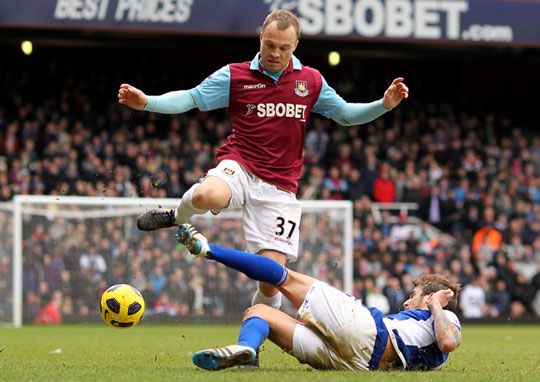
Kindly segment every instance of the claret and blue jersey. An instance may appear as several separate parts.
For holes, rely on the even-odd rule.
[[[231,74],[230,69],[230,65],[226,65],[214,73],[199,85],[190,91],[201,111],[206,111],[229,107]],[[321,75],[322,86],[316,102],[313,106],[312,111],[328,118],[339,118],[341,109],[346,102],[343,98],[339,96],[333,88],[328,85],[325,79]],[[260,71],[277,84],[283,72],[275,73],[268,72],[260,67],[259,60],[259,55],[258,53],[250,63],[250,69],[256,71]],[[297,57],[292,56],[292,65],[294,70],[302,70],[303,66]],[[262,85],[253,84],[254,88]]]
[[[395,349],[407,370],[424,370],[437,369],[443,366],[448,358],[448,354],[440,351],[435,336],[435,330],[433,316],[429,310],[419,309],[410,309],[394,314],[386,315],[383,320]],[[457,316],[452,311],[444,310],[451,323],[461,330],[461,325]]]
[[[196,107],[203,111],[228,107],[233,131],[223,146],[218,149],[217,161],[228,159],[236,161],[261,179],[281,189],[296,193],[303,163],[303,149],[308,118],[312,111],[332,119],[342,125],[357,125],[371,121],[387,112],[382,99],[369,103],[349,103],[342,99],[326,82],[322,75],[316,70],[307,66],[303,66],[297,58],[293,56],[287,67],[280,73],[268,73],[259,63],[259,54],[250,62],[229,64],[212,74],[196,87],[188,91],[177,91],[158,96],[150,96],[144,110],[170,114],[182,113]]]
[[[368,104],[351,104],[342,99],[326,82],[322,75],[315,69],[302,65],[298,59],[293,56],[287,67],[280,73],[269,73],[259,64],[259,53],[252,61],[226,65],[207,78],[199,85],[189,91],[200,110],[204,111],[228,107],[233,133],[228,137],[226,143],[216,151],[218,162],[227,159],[236,161],[258,177],[281,189],[296,193],[302,170],[304,144],[308,117],[312,111],[345,125],[373,120],[386,112],[381,100]]]

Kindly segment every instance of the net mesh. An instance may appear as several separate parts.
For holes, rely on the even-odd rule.
[[[43,310],[58,300],[52,296],[61,295],[61,302],[57,308],[61,314],[63,322],[91,322],[100,320],[98,304],[102,293],[110,284],[129,283],[143,293],[146,303],[145,322],[190,320],[228,322],[238,320],[245,309],[251,305],[251,298],[257,287],[256,283],[242,274],[229,269],[216,262],[193,258],[174,238],[176,230],[171,228],[150,232],[141,232],[136,227],[136,217],[150,206],[116,205],[66,205],[58,203],[22,203],[23,323],[35,322]],[[338,208],[304,209],[300,229],[300,255],[297,263],[289,263],[288,267],[328,282],[339,288],[343,287],[344,274],[343,267],[345,210]],[[210,214],[194,216],[190,221],[211,241],[223,246],[245,249],[242,227],[241,211],[224,211],[216,217]],[[9,290],[10,282],[5,281],[7,292],[1,291],[2,301],[6,302],[6,317],[10,316]],[[9,240],[2,240],[2,258],[9,258]],[[284,310],[291,310],[290,305],[285,305]],[[1,233],[9,238],[9,232]]]

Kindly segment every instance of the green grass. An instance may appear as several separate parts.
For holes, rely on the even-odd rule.
[[[155,326],[143,325],[127,330],[117,330],[101,325],[90,325],[51,327],[25,327],[21,329],[0,328],[0,381],[213,381],[279,382],[355,381],[412,381],[450,381],[454,382],[479,381],[540,381],[540,326],[513,326],[509,325],[489,326],[466,325],[463,332],[464,340],[460,347],[450,358],[445,368],[439,372],[377,372],[365,373],[316,371],[298,362],[272,344],[266,343],[261,354],[261,368],[257,370],[230,369],[218,372],[209,372],[197,369],[191,362],[191,355],[196,350],[232,343],[236,337],[237,326],[197,325]]]

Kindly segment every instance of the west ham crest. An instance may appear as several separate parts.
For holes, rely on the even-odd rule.
[[[300,96],[301,97],[306,97],[309,93],[307,83],[307,81],[297,80],[296,81],[296,86],[294,90],[296,95]]]

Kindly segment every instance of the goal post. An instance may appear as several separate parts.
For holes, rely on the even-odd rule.
[[[9,202],[0,202],[0,292],[0,326],[8,325],[12,325],[16,323],[14,313],[14,290],[15,270],[13,266],[14,255],[13,240],[13,203]]]
[[[89,322],[99,319],[98,298],[102,289],[112,283],[130,283],[141,288],[147,302],[145,321],[164,319],[179,320],[231,321],[241,314],[256,286],[254,282],[213,262],[195,261],[174,239],[174,230],[161,230],[153,232],[139,232],[135,224],[138,215],[150,208],[176,208],[179,199],[17,195],[13,200],[12,209],[12,324],[17,327],[32,322],[36,312],[47,303],[45,296],[58,289],[63,292],[62,308],[66,322]],[[328,201],[302,200],[302,217],[300,229],[299,261],[287,266],[327,281],[348,293],[352,293],[353,273],[353,241],[352,234],[353,206],[351,201]],[[216,216],[209,213],[195,216],[190,220],[211,240],[222,245],[245,250],[241,210],[225,210]],[[98,259],[102,267],[88,268],[88,259]]]

